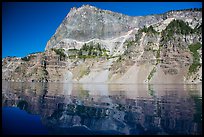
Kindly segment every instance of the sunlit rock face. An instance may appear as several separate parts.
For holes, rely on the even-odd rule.
[[[157,22],[162,19],[158,17],[158,19],[154,16],[143,18],[145,17],[132,17],[117,13],[105,10],[102,10],[92,6],[86,5],[76,9],[77,8],[72,8],[61,24],[56,31],[56,32],[48,42],[46,48],[47,49],[48,49],[54,46],[64,39],[73,39],[79,41],[88,41],[92,39],[103,39],[101,40],[108,39],[118,37],[131,30],[131,29],[140,27],[146,25],[144,24],[149,24],[152,22]]]
[[[45,52],[31,54],[23,58],[9,57],[2,59],[2,79],[9,81],[52,82],[70,83],[74,82],[79,83],[141,83],[163,84],[202,83],[202,9],[190,9],[174,11],[170,11],[163,14],[143,16],[129,16],[106,10],[99,9],[88,4],[78,8],[72,8],[64,19],[48,42],[45,48]]]
[[[182,20],[189,23],[189,24],[193,29],[198,24],[202,23],[201,16],[202,18],[202,13],[200,12],[178,11],[179,12],[174,11],[168,12],[164,14],[157,15],[139,16],[129,16],[114,12],[106,10],[99,9],[95,7],[89,5],[85,5],[78,8],[72,8],[60,25],[57,29],[55,33],[48,42],[46,46],[46,50],[53,47],[65,39],[71,39],[84,42],[94,39],[99,39],[103,40],[106,39],[115,38],[123,35],[129,31],[135,28],[140,28],[146,26],[157,24],[170,18]],[[66,43],[61,44],[67,44]]]

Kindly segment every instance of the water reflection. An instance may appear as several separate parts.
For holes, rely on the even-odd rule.
[[[2,102],[3,106],[9,106],[18,107],[26,111],[31,114],[37,114],[41,116],[42,124],[49,129],[49,134],[79,134],[79,132],[85,134],[202,134],[202,92],[200,92],[200,85],[118,85],[106,85],[100,84],[96,85],[88,84],[73,84],[51,83],[10,83],[3,81],[2,86]]]

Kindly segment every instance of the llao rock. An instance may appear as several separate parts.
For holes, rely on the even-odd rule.
[[[202,14],[201,12],[178,11],[173,11],[158,15],[138,16],[129,16],[114,12],[106,10],[99,9],[95,7],[88,5],[83,5],[82,7],[76,8],[72,8],[60,25],[57,29],[55,33],[47,43],[46,48],[47,49],[54,47],[58,44],[65,39],[69,39],[84,42],[94,39],[99,39],[103,40],[106,39],[115,38],[123,35],[129,31],[135,28],[142,28],[142,27],[160,23],[165,20],[169,18],[173,18],[183,20],[187,22],[194,28],[197,24],[201,24],[202,22],[201,18]],[[65,44],[67,43],[62,43]]]
[[[9,57],[2,59],[2,80],[15,81],[46,82],[61,82],[68,83],[72,82],[89,83],[152,83],[158,84],[191,83],[202,83],[202,9],[190,9],[174,11],[170,11],[163,14],[159,14],[144,16],[129,16],[106,10],[99,9],[88,4],[78,8],[72,8],[48,42],[45,48],[45,52],[39,53],[31,54],[23,58]]]

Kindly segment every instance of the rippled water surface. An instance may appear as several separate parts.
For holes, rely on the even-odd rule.
[[[135,85],[131,84],[127,85],[113,84],[82,84],[48,83],[26,83],[8,82],[2,81],[2,126],[3,134],[140,134],[144,135],[149,134],[180,134],[184,135],[193,134],[202,134],[202,85],[148,85]]]

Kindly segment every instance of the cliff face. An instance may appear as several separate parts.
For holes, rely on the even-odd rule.
[[[13,58],[5,58],[2,62],[3,79],[12,80],[16,81],[22,74],[22,81],[49,81],[72,82],[100,82],[125,83],[197,83],[202,81],[202,13],[200,9],[192,10],[171,11],[163,14],[156,15],[132,17],[109,11],[100,9],[87,5],[77,9],[73,7],[46,45],[45,52],[28,56],[29,61]]]
[[[88,41],[92,39],[101,39],[101,40],[113,38],[118,37],[129,31],[134,28],[138,28],[149,24],[156,23],[161,20],[162,20],[162,16],[158,16],[136,17],[132,17],[117,13],[111,12],[112,11],[103,10],[87,5],[86,5],[76,9],[77,8],[72,8],[59,27],[56,31],[56,32],[48,42],[46,46],[46,50],[47,49],[51,48],[65,39],[72,39],[83,42]]]
[[[65,45],[70,43],[68,42],[64,42],[64,40],[70,40],[68,39],[85,42],[94,39],[98,39],[102,40],[106,39],[115,38],[123,35],[129,31],[135,28],[140,28],[144,26],[147,26],[155,24],[163,24],[163,21],[167,20],[172,18],[182,20],[189,23],[193,29],[197,24],[201,24],[202,22],[201,16],[201,12],[179,11],[174,11],[159,15],[155,15],[143,16],[133,17],[113,12],[106,10],[102,10],[89,5],[85,5],[77,9],[76,8],[72,8],[56,31],[56,32],[47,43],[46,48],[47,49],[54,47],[58,47],[59,45],[63,47],[62,43]]]

